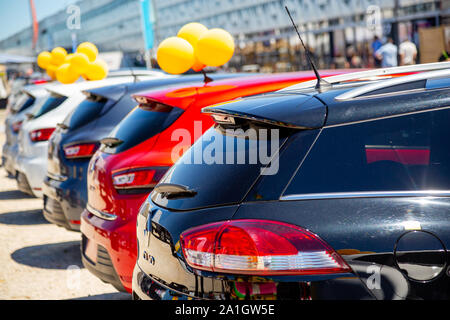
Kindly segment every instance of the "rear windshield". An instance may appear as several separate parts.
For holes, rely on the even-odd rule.
[[[285,195],[320,193],[351,192],[441,190],[450,190],[450,156],[447,140],[450,135],[450,110],[443,110],[391,118],[344,126],[324,129],[320,136],[285,192]]]
[[[29,95],[27,95],[27,98],[25,102],[18,108],[17,112],[21,112],[21,111],[25,110],[34,104],[35,100],[35,98]]]
[[[140,105],[131,111],[114,129],[109,136],[123,142],[113,147],[106,147],[102,150],[107,153],[119,153],[131,148],[161,132],[170,126],[183,112],[183,110],[179,108],[157,103],[150,103],[152,104]]]
[[[94,96],[86,99],[82,102],[69,114],[64,121],[64,124],[71,130],[78,128],[88,123],[96,118],[101,112],[104,106],[107,104],[108,100],[102,97]],[[112,101],[109,102],[112,103]]]
[[[18,113],[28,108],[35,102],[35,98],[30,95],[26,93],[22,93],[18,98],[16,103],[13,105],[12,110],[13,113]]]
[[[276,162],[272,162],[281,147],[291,133],[291,130],[284,130],[256,127],[252,126],[245,129],[227,130],[217,125],[210,129],[181,157],[160,182],[185,186],[196,194],[189,197],[172,197],[156,193],[152,194],[153,201],[163,207],[179,210],[188,210],[217,205],[222,205],[238,203],[243,200],[253,184],[263,171],[268,175],[276,174],[279,169]]]
[[[63,96],[52,93],[47,99],[43,105],[33,114],[34,118],[37,118],[61,105],[67,98],[66,96]]]

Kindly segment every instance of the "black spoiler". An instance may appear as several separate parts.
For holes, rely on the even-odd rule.
[[[215,121],[220,124],[234,124],[235,118],[265,123],[271,125],[283,127],[302,129],[313,129],[323,127],[326,117],[326,106],[319,100],[309,95],[281,93],[272,93],[234,101],[209,106],[202,109],[203,113],[211,114]]]

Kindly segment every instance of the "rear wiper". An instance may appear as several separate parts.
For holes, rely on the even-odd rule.
[[[59,123],[56,125],[60,128],[65,130],[69,129],[69,125],[68,127],[67,125],[63,123]]]
[[[192,197],[196,195],[197,193],[196,191],[192,190],[185,186],[176,184],[166,183],[161,183],[156,186],[153,190],[154,193],[159,193],[163,197],[168,198],[166,199],[183,198]]]
[[[30,113],[26,113],[25,116],[26,116],[28,120],[30,120],[34,118],[34,114]]]
[[[119,139],[112,137],[108,137],[100,140],[100,144],[101,143],[111,148],[113,148],[123,143],[123,141]]]

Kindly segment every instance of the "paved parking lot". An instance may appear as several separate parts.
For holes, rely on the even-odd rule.
[[[42,200],[31,197],[17,191],[15,180],[7,177],[5,170],[0,166],[0,299],[130,299],[130,295],[117,292],[111,285],[103,283],[82,266],[79,249],[80,233],[70,232],[47,222],[42,215]],[[0,147],[4,142],[4,110],[0,110]]]

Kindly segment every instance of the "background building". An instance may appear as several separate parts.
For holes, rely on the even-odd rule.
[[[227,67],[244,68],[248,70],[279,71],[295,70],[307,67],[303,50],[283,6],[288,6],[307,43],[321,68],[357,66],[371,66],[373,62],[370,46],[374,35],[383,36],[392,35],[397,43],[408,37],[424,50],[431,46],[427,59],[433,61],[445,47],[445,29],[436,29],[436,32],[427,34],[428,41],[420,41],[421,30],[433,28],[450,23],[450,0],[435,1],[431,0],[153,0],[155,46],[166,37],[175,35],[181,26],[188,22],[197,21],[210,28],[217,27],[224,28],[235,36],[237,48],[236,53]],[[69,13],[62,11],[39,22],[39,40],[37,46],[37,51],[45,50],[58,45],[71,48],[73,42],[91,41],[98,45],[100,51],[124,51],[129,60],[138,64],[143,62],[144,43],[140,13],[140,0],[82,0],[76,3],[81,9],[81,28],[77,30],[68,30],[66,23]],[[30,54],[32,31],[30,27],[0,42],[0,52],[23,54]]]

